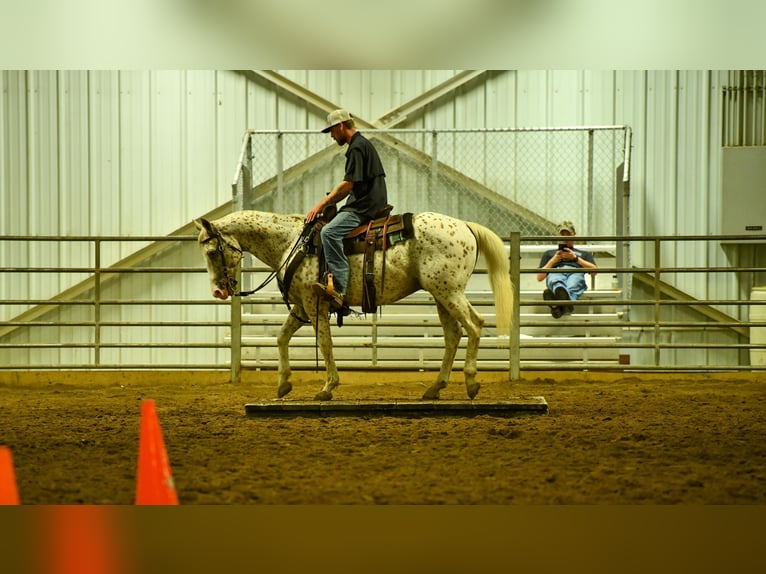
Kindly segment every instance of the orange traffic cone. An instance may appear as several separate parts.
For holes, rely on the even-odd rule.
[[[136,495],[135,504],[140,505],[178,505],[178,500],[161,430],[153,400],[144,400],[142,403],[140,429]]]
[[[16,481],[11,450],[8,446],[0,445],[0,505],[19,505],[20,503]]]

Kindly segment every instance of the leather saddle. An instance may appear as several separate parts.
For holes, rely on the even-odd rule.
[[[356,254],[363,254],[363,295],[362,308],[364,313],[375,312],[377,308],[375,281],[375,251],[386,251],[388,247],[414,237],[412,221],[412,213],[391,214],[393,206],[387,205],[376,214],[374,219],[361,225],[347,233],[343,240],[344,253],[348,256]],[[321,242],[319,238],[319,229],[336,215],[336,206],[330,206],[321,215],[311,232],[312,236],[308,242],[308,253],[315,254],[321,254]],[[381,286],[385,278],[385,256],[381,272]]]
[[[387,247],[400,242],[413,236],[412,219],[412,213],[397,214],[391,215],[392,206],[388,205],[378,213],[374,219],[357,227],[345,235],[343,242],[345,255],[365,253],[370,249],[371,241],[374,240],[374,250],[380,250],[385,251]]]
[[[362,267],[363,275],[363,287],[362,310],[366,313],[375,313],[377,306],[375,280],[375,251],[383,251],[381,274],[381,288],[383,288],[385,277],[385,252],[388,247],[414,236],[412,222],[412,213],[391,215],[392,205],[387,205],[378,213],[374,219],[354,229],[345,236],[343,242],[345,255],[350,255],[362,253],[364,255]]]

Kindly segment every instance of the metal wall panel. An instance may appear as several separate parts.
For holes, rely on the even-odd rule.
[[[678,116],[677,146],[675,174],[676,178],[675,201],[674,211],[676,219],[673,233],[679,235],[695,235],[706,234],[709,190],[705,189],[703,175],[706,169],[704,156],[707,150],[706,133],[709,120],[705,106],[707,102],[704,78],[698,72],[678,72]],[[678,244],[676,265],[689,265],[706,260],[707,245],[701,242],[682,242]],[[695,296],[704,296],[704,288],[699,287],[707,282],[697,274],[682,274],[675,277],[674,285],[680,289]]]
[[[520,127],[531,127],[555,125],[548,114],[551,108],[549,88],[552,71],[528,71],[519,73],[519,85],[521,89],[518,100],[519,107],[517,118]]]
[[[485,82],[485,99],[487,107],[486,123],[490,126],[519,127],[516,121],[517,98],[517,74],[513,72],[494,71],[490,73]]]
[[[218,132],[218,119],[217,74],[201,71],[190,71],[185,73],[183,102],[184,112],[181,143],[182,149],[182,167],[180,177],[181,197],[183,213],[187,215],[195,212],[196,198],[213,197],[220,202],[222,185],[219,176],[219,164],[221,175],[226,175],[230,170],[224,169],[225,164],[219,156],[229,153],[229,146],[219,151],[220,145],[217,137],[210,137]],[[242,108],[245,96],[243,93],[238,105]],[[243,91],[245,86],[240,86]]]
[[[111,233],[150,234],[168,232],[228,200],[230,181],[243,133],[251,123],[249,114],[263,105],[250,106],[248,96],[262,98],[266,90],[252,90],[246,78],[230,71],[163,71],[10,71],[2,72],[3,186],[18,192],[5,194],[2,203],[4,233],[57,233],[88,234]]]
[[[372,121],[384,115],[392,109],[451,78],[456,72],[451,70],[342,70],[313,71],[279,70],[280,74],[341,107],[346,108],[367,121]],[[311,129],[315,124],[310,123],[291,126],[283,122],[278,127],[282,129]],[[415,124],[409,127],[422,127]],[[251,125],[255,128],[261,126]]]
[[[313,129],[323,123],[322,114],[297,98],[235,71],[0,71],[0,234],[167,234],[230,199],[230,185],[244,129]],[[633,129],[630,226],[633,234],[702,234],[719,232],[721,90],[728,72],[690,71],[614,71],[524,70],[487,72],[479,81],[460,87],[407,120],[402,128],[488,128],[626,124]],[[290,70],[280,74],[318,95],[371,121],[454,76],[453,70]],[[2,250],[0,260],[5,265],[47,264],[88,265],[93,255],[87,247],[69,243],[63,246],[31,245]],[[663,265],[697,263],[718,266],[733,264],[738,255],[713,246],[683,244],[662,248]],[[693,296],[726,298],[742,289],[730,279],[678,277],[664,277]],[[20,292],[49,297],[80,278],[73,275],[54,278],[44,284],[3,281],[0,291],[6,299]],[[439,150],[439,157],[460,168],[464,142]],[[106,247],[105,258],[116,261],[142,245],[130,243]],[[634,264],[643,265],[653,262],[653,251],[648,247],[633,249]],[[327,191],[332,182],[329,174],[324,189],[300,189],[300,204]],[[556,200],[556,181],[542,195],[543,205]],[[140,289],[165,290],[146,279]],[[291,200],[285,197],[281,207],[288,209]]]
[[[616,111],[617,107],[616,87],[617,81],[617,73],[610,71],[584,71],[583,75],[582,88],[582,115],[578,120],[583,125],[603,125],[626,124],[624,120],[618,119]]]
[[[629,217],[629,228],[635,233],[639,234],[644,227],[644,211],[640,206],[644,193],[645,172],[646,164],[645,160],[647,147],[645,106],[647,87],[647,72],[617,71],[615,75],[614,95],[615,99],[613,123],[631,126],[632,132],[632,142],[630,171],[631,191]]]
[[[149,218],[152,229],[160,229],[170,221],[174,221],[176,228],[180,223],[178,209],[182,207],[181,172],[186,167],[182,161],[182,147],[185,140],[184,135],[185,120],[182,103],[186,100],[182,96],[183,72],[173,71],[151,73],[151,90],[150,103],[152,115],[150,145],[152,149],[152,161],[150,165],[151,200],[146,206],[145,216]]]
[[[151,127],[153,115],[149,100],[152,84],[152,77],[148,72],[120,72],[120,132],[119,136],[121,149],[120,156],[120,193],[115,199],[115,206],[120,214],[119,235],[151,235],[153,227],[149,212],[153,196],[153,186],[150,167],[154,150],[151,145],[152,135]],[[127,244],[126,248],[141,248],[140,244],[133,245]]]

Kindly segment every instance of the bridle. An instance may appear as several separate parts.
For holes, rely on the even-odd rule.
[[[215,251],[220,258],[222,269],[223,281],[225,284],[226,289],[232,292],[232,296],[241,295],[241,293],[234,293],[238,282],[235,278],[229,276],[228,271],[228,267],[226,263],[225,252],[225,246],[230,248],[241,255],[244,254],[242,250],[236,246],[226,241],[223,237],[220,232],[216,230],[214,233],[209,233],[209,236],[200,243],[206,244],[215,239],[217,243]]]
[[[314,223],[307,223],[282,264],[277,269],[272,271],[260,285],[252,290],[235,292],[238,283],[236,279],[229,276],[227,269],[224,245],[242,255],[243,250],[227,241],[223,237],[220,231],[216,230],[208,235],[209,236],[200,243],[205,244],[214,239],[218,240],[215,252],[220,256],[222,269],[223,281],[225,282],[227,290],[231,291],[231,297],[240,296],[248,296],[262,289],[272,281],[282,269],[286,267],[291,260],[298,249],[307,245],[309,238],[307,231]]]

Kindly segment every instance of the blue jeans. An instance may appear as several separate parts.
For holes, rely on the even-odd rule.
[[[556,288],[563,287],[567,292],[571,300],[578,300],[587,288],[587,284],[584,272],[554,273],[549,272],[546,279],[547,288],[555,293]]]
[[[330,222],[321,228],[320,234],[323,250],[327,265],[328,272],[333,274],[333,280],[335,291],[339,293],[344,293],[348,282],[349,270],[348,260],[343,251],[343,237],[349,232],[370,219],[351,211],[341,210]]]

